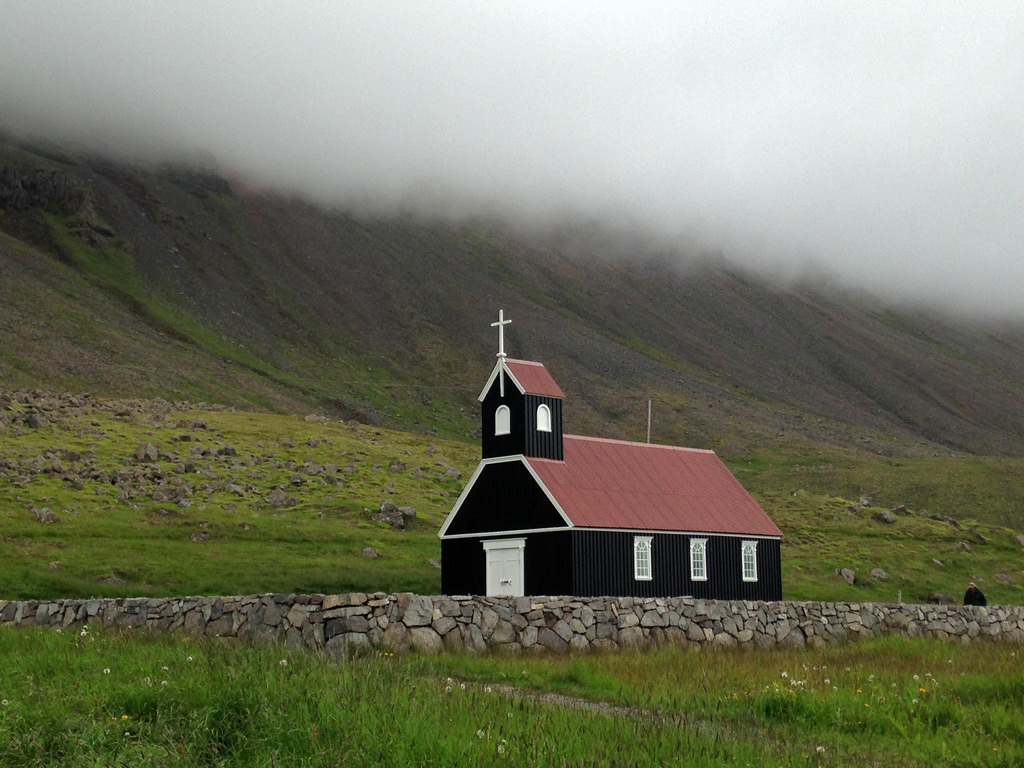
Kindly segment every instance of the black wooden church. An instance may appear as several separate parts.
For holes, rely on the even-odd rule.
[[[499,313],[499,358],[482,391],[482,459],[439,532],[442,545],[442,589],[445,594],[610,596],[691,596],[716,599],[781,600],[780,531],[713,451],[563,434],[562,409],[564,393],[542,364],[506,358],[502,326],[510,322]]]

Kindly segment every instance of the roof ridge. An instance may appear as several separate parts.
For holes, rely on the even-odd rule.
[[[645,448],[654,448],[697,453],[706,453],[713,454],[716,452],[711,449],[641,442],[618,439],[579,435],[565,434],[563,439],[570,440],[588,441],[627,446],[633,446]]]

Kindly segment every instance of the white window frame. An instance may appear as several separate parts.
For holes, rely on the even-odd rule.
[[[707,538],[702,539],[690,539],[690,577],[692,581],[708,581],[707,560]]]
[[[495,436],[508,435],[511,431],[511,412],[507,405],[502,404],[498,406],[495,412]]]
[[[549,406],[545,404],[540,404],[537,409],[536,419],[537,425],[537,431],[546,432],[552,432],[552,424],[551,411]]]
[[[742,581],[747,582],[754,582],[758,581],[757,563],[757,540],[744,540],[741,544]]]
[[[634,536],[634,578],[638,581],[650,581],[653,577],[652,550],[652,536]]]

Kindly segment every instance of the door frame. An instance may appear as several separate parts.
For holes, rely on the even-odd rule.
[[[485,552],[485,581],[484,590],[486,595],[496,596],[500,594],[515,596],[525,596],[525,575],[524,560],[525,538],[512,538],[508,539],[492,539],[481,541]],[[494,593],[489,589],[491,582],[491,565],[490,552],[501,550],[518,550],[518,578],[519,590],[507,593]]]

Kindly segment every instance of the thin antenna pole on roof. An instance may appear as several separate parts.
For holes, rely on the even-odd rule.
[[[648,400],[648,407],[647,430],[647,443],[650,444],[651,424],[652,404],[651,397]]]

